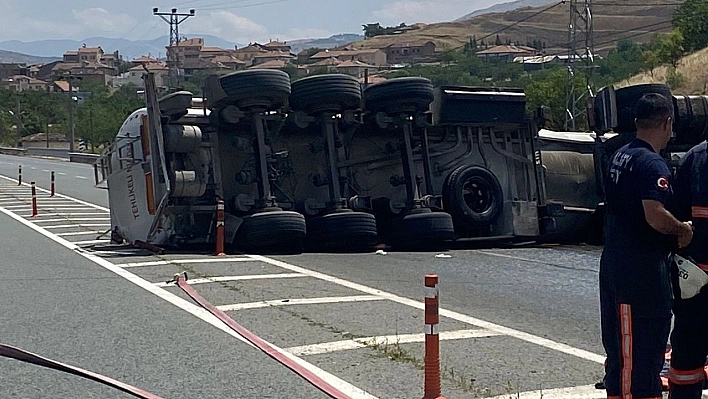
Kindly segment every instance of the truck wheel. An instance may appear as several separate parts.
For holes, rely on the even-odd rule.
[[[445,241],[449,241],[454,239],[454,227],[452,218],[448,213],[440,212],[432,212],[428,209],[424,209],[420,212],[416,212],[393,219],[390,224],[390,243],[395,249],[402,250],[412,250],[431,249],[438,248],[444,245]]]
[[[358,109],[362,108],[362,95],[361,86],[357,79],[350,75],[336,74],[329,75],[321,75],[305,78],[297,81],[292,84],[292,93],[290,97],[290,102],[291,108],[295,111],[301,111],[307,113],[314,113],[320,111],[335,111]]]
[[[255,102],[268,105],[268,107],[273,109],[282,107],[287,105],[291,90],[290,79],[288,74],[279,70],[249,70],[236,72],[220,77],[219,81],[224,91],[228,98],[228,102],[235,104],[240,108],[247,108],[250,103]]]
[[[672,94],[670,89],[667,85],[661,84],[643,84],[616,89],[616,93],[617,119],[618,126],[613,130],[617,133],[629,133],[636,132],[636,128],[634,120],[636,112],[635,107],[636,102],[645,94],[650,93],[655,93],[662,94],[672,101]]]
[[[313,218],[307,221],[307,247],[312,250],[330,252],[366,252],[373,248],[377,241],[376,219],[373,215],[361,212],[340,212]]]
[[[474,225],[488,225],[495,222],[503,208],[503,193],[500,183],[494,174],[486,168],[475,166],[461,166],[449,175],[443,187],[443,203],[445,211],[450,213],[455,218]]]
[[[371,113],[375,113],[380,111],[394,113],[403,108],[409,109],[419,112],[427,111],[434,98],[434,88],[432,82],[426,78],[412,77],[405,78],[396,78],[377,84],[371,86],[364,90],[364,97],[366,110]]]
[[[243,222],[237,232],[234,242],[234,246],[247,252],[254,253],[298,253],[302,251],[306,232],[306,225],[304,216],[296,212],[284,211],[274,211],[258,213],[244,217]]]

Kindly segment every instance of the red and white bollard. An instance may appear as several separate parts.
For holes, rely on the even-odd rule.
[[[439,351],[439,300],[438,275],[425,275],[425,349],[424,372],[424,395],[423,399],[444,399],[441,393],[441,381]]]
[[[217,200],[216,225],[216,256],[226,256],[224,249],[225,239],[225,208],[223,200]]]
[[[20,164],[18,170],[18,186],[21,186],[22,184],[22,167]]]
[[[55,196],[55,172],[53,171],[51,172],[50,185],[50,196],[53,197]]]
[[[38,216],[37,202],[35,181],[32,181],[31,184],[32,204],[32,217],[34,217]]]

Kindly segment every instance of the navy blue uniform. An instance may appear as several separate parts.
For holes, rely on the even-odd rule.
[[[700,399],[706,376],[704,368],[708,354],[708,340],[705,336],[708,332],[708,288],[704,288],[697,296],[684,300],[675,294],[674,307],[674,329],[671,335],[672,356],[669,372],[670,393],[672,399]],[[708,155],[706,149],[706,141],[689,151],[682,160],[676,178],[674,199],[670,202],[670,210],[681,221],[692,220],[695,229],[692,243],[680,254],[691,257],[703,270],[708,271]],[[677,270],[672,270],[672,277],[677,287],[678,279]]]
[[[671,292],[669,274],[669,260],[670,242],[669,237],[654,230],[646,220],[642,200],[654,200],[666,204],[671,193],[671,171],[666,161],[654,151],[650,144],[640,139],[635,139],[614,154],[606,181],[606,198],[607,212],[605,230],[605,243],[600,266],[600,291],[602,338],[607,357],[605,382],[608,398],[626,399],[639,398],[661,398],[662,386],[659,375],[662,369],[671,320]]]

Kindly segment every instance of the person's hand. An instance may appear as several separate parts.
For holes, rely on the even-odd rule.
[[[691,221],[687,222],[683,222],[684,229],[682,233],[678,237],[678,247],[683,248],[687,247],[690,243],[693,237],[693,229],[692,222]]]

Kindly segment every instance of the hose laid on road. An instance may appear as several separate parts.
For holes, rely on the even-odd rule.
[[[209,302],[193,289],[187,282],[186,274],[176,274],[174,281],[183,291],[199,305],[211,313],[218,318],[233,330],[266,354],[286,367],[332,398],[337,399],[351,399],[351,397],[336,388],[315,374],[304,368],[284,353],[237,323],[225,313]]]
[[[163,398],[140,389],[108,377],[72,366],[55,361],[11,346],[0,344],[0,356],[13,359],[51,369],[71,374],[91,380],[114,388],[138,398],[145,399],[163,399]]]

